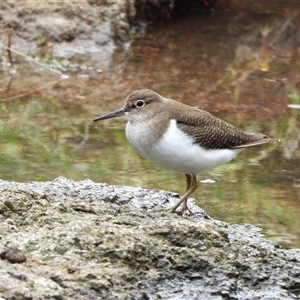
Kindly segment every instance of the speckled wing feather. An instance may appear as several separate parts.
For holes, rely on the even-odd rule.
[[[207,149],[231,149],[246,148],[271,142],[270,138],[260,133],[242,131],[236,128],[232,125],[214,116],[209,113],[199,109],[191,108],[184,114],[180,114],[180,112],[173,111],[177,124],[178,128],[193,138],[196,143]]]

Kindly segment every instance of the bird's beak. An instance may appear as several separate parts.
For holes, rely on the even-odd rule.
[[[126,111],[125,112],[124,108],[122,108],[117,110],[116,110],[110,113],[104,115],[100,117],[96,118],[93,120],[94,122],[107,119],[117,117],[122,116],[124,115]]]

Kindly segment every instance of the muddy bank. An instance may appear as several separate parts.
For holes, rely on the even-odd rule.
[[[168,207],[178,199],[178,195],[166,192],[156,192],[139,188],[109,186],[105,184],[96,184],[89,180],[77,182],[61,177],[49,182],[16,183],[0,180],[0,251],[3,258],[0,262],[0,295],[4,299],[215,299],[292,299],[300,294],[300,250],[284,250],[279,246],[264,239],[257,228],[250,225],[232,225],[211,219],[204,211],[191,203],[191,207],[195,214],[191,217],[183,217],[150,209]],[[27,262],[13,264],[8,255],[2,255],[11,248],[21,250]]]

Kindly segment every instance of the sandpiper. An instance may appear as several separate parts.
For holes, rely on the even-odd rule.
[[[132,92],[127,98],[125,104],[122,108],[97,118],[93,121],[98,121],[116,117],[123,116],[128,121],[126,127],[126,136],[128,140],[133,147],[140,155],[158,165],[175,172],[184,173],[186,177],[186,191],[180,199],[169,211],[175,213],[184,214],[188,211],[191,212],[187,204],[188,197],[197,189],[197,183],[196,174],[212,169],[233,159],[240,152],[244,149],[250,147],[268,143],[273,140],[261,133],[249,132],[242,131],[236,128],[232,125],[220,119],[201,109],[183,104],[174,100],[166,98],[151,90],[147,89],[140,89]]]

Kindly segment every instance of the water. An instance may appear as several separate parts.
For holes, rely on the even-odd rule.
[[[137,88],[150,88],[165,96],[205,109],[244,130],[262,132],[271,137],[280,138],[282,142],[245,150],[232,162],[205,173],[198,175],[198,181],[212,178],[212,182],[200,182],[198,189],[193,195],[199,205],[214,218],[233,223],[249,223],[262,227],[267,237],[287,247],[300,247],[300,193],[299,110],[286,107],[290,103],[299,103],[299,56],[293,46],[293,35],[284,31],[277,39],[276,50],[266,46],[265,40],[272,41],[288,17],[275,12],[261,12],[241,11],[237,15],[227,10],[220,10],[215,18],[196,12],[188,17],[163,21],[145,36],[137,39],[129,51],[117,51],[109,68],[87,61],[62,62],[70,79],[59,79],[58,75],[27,61],[22,61],[12,66],[3,62],[0,75],[3,79],[0,84],[0,131],[1,137],[0,160],[0,178],[21,182],[49,180],[62,176],[77,180],[89,178],[97,182],[106,182],[112,184],[138,186],[159,190],[163,189],[183,194],[185,187],[185,175],[172,173],[155,166],[137,155],[127,142],[124,134],[125,120],[116,119],[93,123],[93,118],[121,107],[128,93]],[[269,27],[270,34],[263,37]]]

